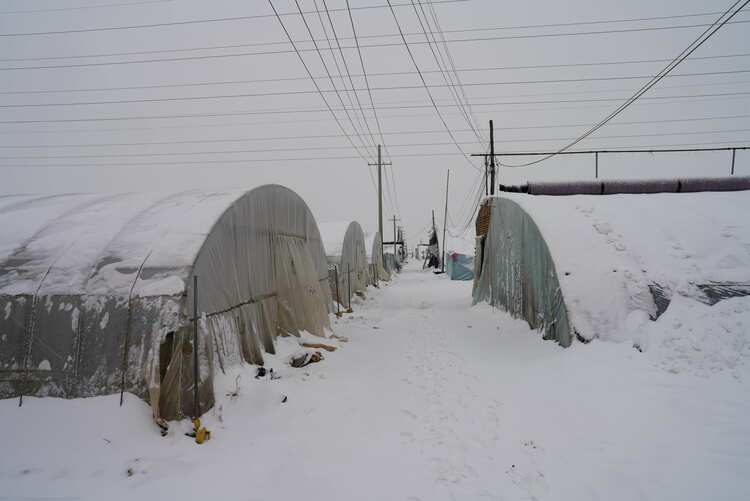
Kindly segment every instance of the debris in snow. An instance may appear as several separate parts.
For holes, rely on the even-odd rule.
[[[322,343],[301,342],[300,345],[306,348],[323,349],[330,352],[336,351],[337,348],[333,346]]]
[[[268,375],[269,380],[281,379],[281,376],[274,372],[273,368],[267,370],[263,366],[257,368],[255,379],[259,379],[264,378]]]
[[[316,351],[314,352],[307,352],[295,355],[292,356],[289,363],[292,367],[299,368],[303,367],[312,363],[318,362],[324,359],[323,355],[320,352]]]

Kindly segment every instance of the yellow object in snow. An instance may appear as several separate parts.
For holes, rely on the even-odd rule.
[[[210,440],[211,436],[211,432],[204,427],[201,426],[200,418],[195,418],[192,422],[194,426],[195,440],[197,444],[201,444],[208,440]]]

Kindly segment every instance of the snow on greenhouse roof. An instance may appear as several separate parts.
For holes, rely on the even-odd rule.
[[[559,197],[505,193],[501,196],[516,202],[533,218],[549,248],[573,324],[579,331],[604,338],[624,340],[636,336],[647,314],[653,316],[656,308],[650,287],[659,286],[669,296],[675,294],[702,299],[698,285],[712,283],[750,283],[750,218],[746,217],[750,204],[750,192],[744,192],[591,196],[583,195]]]
[[[184,288],[184,280],[205,238],[218,218],[244,191],[206,191],[192,190],[174,194],[152,193],[30,195],[0,196],[0,294],[30,294],[39,289],[42,294],[94,294],[127,295],[139,268],[144,265],[135,293],[144,295],[181,293]]]

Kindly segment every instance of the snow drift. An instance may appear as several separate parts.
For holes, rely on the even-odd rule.
[[[676,298],[710,305],[729,297],[750,294],[750,222],[745,213],[750,200],[748,191],[718,193],[644,194],[597,196],[534,196],[509,192],[487,200],[486,205],[491,214],[489,229],[484,237],[480,276],[476,278],[474,298],[502,306],[566,346],[576,335],[583,340],[598,338],[615,341],[630,341],[645,348],[648,344],[648,322],[658,319]]]

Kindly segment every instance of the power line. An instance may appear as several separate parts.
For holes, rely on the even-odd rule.
[[[225,54],[204,55],[119,61],[36,66],[0,67],[0,71],[36,70],[49,69],[61,69],[102,66],[189,61],[236,57],[249,57],[263,55],[294,54],[295,50],[279,49],[279,50],[251,52],[241,52]],[[657,31],[662,30],[686,29],[703,27],[707,24],[694,24],[692,25],[682,25],[595,31],[507,36],[480,37],[448,39],[446,43],[465,43],[523,39],[601,35]],[[398,47],[402,43],[395,42],[364,45],[360,48],[377,48]],[[233,48],[229,46],[216,46],[200,48],[169,50],[169,52],[196,50],[208,50]],[[738,20],[726,24],[742,24],[750,22],[750,20]],[[311,52],[316,49],[308,48],[299,48],[299,52]],[[422,45],[428,43],[425,41],[409,42],[415,45]],[[343,49],[354,49],[354,46],[342,46]],[[108,55],[102,54],[97,56],[85,56],[88,57],[103,57]],[[161,53],[167,51],[149,51],[149,53]],[[469,1],[467,0],[451,0],[455,1]],[[59,59],[56,57],[44,59]],[[114,56],[118,54],[108,54]],[[124,53],[120,55],[128,55]]]
[[[234,138],[161,141],[111,142],[101,143],[76,143],[33,145],[0,145],[0,148],[29,149],[96,147],[140,146],[153,146],[191,144],[274,141],[338,138],[344,138],[344,134],[316,134],[314,135],[270,136]],[[730,115],[657,120],[618,122],[610,125],[614,126],[644,125],[740,119],[750,118],[750,113],[740,115]],[[586,123],[573,123],[571,124],[552,124],[520,126],[495,127],[495,130],[529,130],[582,127],[590,125]],[[132,130],[160,130],[160,127],[144,128],[89,129],[73,131],[30,131],[37,133],[65,133],[118,132]],[[443,134],[445,129],[417,130],[392,131],[386,134],[395,136],[410,135],[422,135]],[[470,129],[454,129],[455,132],[470,132]],[[221,124],[222,127],[233,127],[237,124]],[[15,131],[10,134],[20,134]]]
[[[347,155],[349,156],[303,157],[281,158],[277,157],[257,159],[179,161],[131,163],[96,163],[84,164],[78,163],[56,164],[0,164],[0,168],[5,167],[93,167],[122,166],[128,167],[143,166],[174,165],[208,165],[235,164],[283,162],[357,159],[362,158],[355,155]],[[696,146],[692,143],[683,143],[667,145],[650,145],[633,147],[629,150],[619,150],[615,148],[603,148],[599,151],[615,153],[620,152],[633,152],[658,153],[660,148],[686,146]],[[705,148],[699,151],[714,151],[749,150],[750,146],[739,145],[739,143],[750,143],[750,139],[746,140],[714,142],[702,143],[709,145],[730,144],[734,146],[719,148]],[[461,152],[431,153],[408,153],[393,155],[394,158],[426,157],[461,156]],[[589,153],[594,150],[570,150],[571,153]],[[510,156],[517,152],[504,152],[499,154]],[[692,151],[698,151],[698,148],[691,148]],[[636,147],[639,151],[634,151]]]
[[[294,0],[304,25],[311,39],[327,76],[342,108],[348,120],[352,127],[352,129],[362,145],[363,149],[367,152],[367,145],[362,134],[357,128],[344,102],[331,74],[320,49],[318,45],[314,40],[314,36],[306,19],[298,0]],[[322,92],[316,83],[316,88],[322,96]],[[310,76],[312,80],[312,75],[310,72]],[[299,56],[302,59],[301,53]]]
[[[40,103],[0,104],[0,108],[24,108],[66,106],[99,105],[189,101],[216,99],[228,99],[298,95],[306,95],[322,93],[334,93],[338,96],[343,111],[347,110],[340,96],[340,91],[335,87],[331,89],[311,90],[277,91],[250,93],[204,95],[196,96],[129,99]],[[636,75],[634,76],[598,77],[582,78],[534,80],[477,82],[462,84],[471,87],[492,87],[497,86],[560,83],[573,83],[628,80],[638,80],[650,77],[646,75]],[[422,85],[405,85],[382,87],[373,87],[368,89],[378,91],[411,90],[420,89],[424,87],[435,88],[453,88],[458,84],[428,84]],[[750,69],[687,73],[668,75],[667,78],[680,78],[700,76],[711,76],[750,73]],[[456,107],[462,108],[462,104],[454,99]],[[354,92],[367,90],[358,87]],[[471,126],[471,122],[467,122]]]
[[[68,34],[72,34],[105,31],[114,31],[155,28],[171,26],[180,26],[198,24],[241,21],[256,19],[273,18],[273,14],[261,14],[257,15],[239,16],[229,17],[157,23],[134,25],[102,27],[82,28],[78,29],[32,32],[8,33],[0,33],[0,37],[17,37]],[[355,9],[360,10],[378,9],[386,6],[380,5],[370,5],[366,6],[355,7]],[[449,3],[464,2],[469,0],[438,0],[438,3]],[[295,13],[278,13],[277,16],[291,16],[296,15]],[[395,6],[408,6],[408,4],[398,4]],[[314,11],[309,11],[304,14],[314,14]]]
[[[340,130],[344,134],[351,145],[363,160],[367,161],[366,157],[361,153],[351,137],[341,123],[338,117],[329,104],[309,69],[301,54],[296,50],[296,46],[292,40],[292,38],[282,20],[278,14],[271,0],[268,1],[276,16],[283,30],[290,42],[303,66],[321,97],[326,107],[334,119]]]
[[[92,5],[69,7],[23,10],[7,11],[0,11],[0,15],[22,14],[69,11],[82,10],[88,10],[105,8],[138,6],[142,5],[151,4],[166,3],[174,0],[143,0],[145,1],[128,2],[112,3]]]
[[[449,78],[444,70],[445,62],[441,52],[439,57],[435,50],[428,34],[428,30],[420,17],[420,13],[413,0],[411,1],[414,11],[423,33],[428,43],[428,47],[446,85],[449,89],[449,92],[470,129],[472,129],[478,140],[482,140],[482,136],[478,133],[474,124],[458,94],[457,87],[452,78]],[[421,13],[425,14],[425,19],[431,31],[427,17],[423,9]],[[437,39],[433,33],[433,43],[437,46]]]
[[[425,80],[410,48],[394,10],[391,4],[390,0],[387,0],[389,6],[394,20],[410,59],[418,74],[426,91],[432,105],[454,144],[461,153],[463,153],[466,160],[472,168],[477,169],[465,153],[457,142],[451,130],[448,126],[436,103],[428,86]]]
[[[146,127],[133,127],[72,129],[68,128],[62,130],[54,129],[18,131],[0,131],[0,135],[74,134],[85,134],[107,132],[142,131],[176,129],[192,129],[234,127],[238,125],[257,125],[261,122],[233,122],[218,124],[180,125],[169,125]],[[742,115],[728,115],[655,120],[618,122],[609,126],[654,124],[720,120],[748,118],[750,114]],[[340,137],[346,137],[342,134],[322,134],[317,135],[282,136],[242,138],[237,141],[247,141],[309,139]],[[522,130],[537,129],[583,127],[588,126],[586,122],[572,124],[543,124],[523,126],[495,127],[495,130]],[[437,130],[424,130],[392,131],[385,134],[389,135],[420,134],[440,134],[445,132],[442,128]],[[105,146],[134,145],[148,144],[150,143],[101,143]],[[230,142],[235,140],[207,140],[185,141],[185,143],[200,142]],[[457,132],[468,132],[468,129],[453,129]],[[296,119],[287,122],[298,123],[304,120]],[[404,116],[413,117],[413,114],[395,116]],[[175,141],[174,144],[184,144]],[[313,119],[316,123],[319,119]],[[264,120],[264,124],[269,122]],[[62,145],[53,145],[63,147]]]
[[[313,2],[321,28],[332,57],[341,86],[342,86],[351,110],[354,112],[354,116],[361,131],[364,130],[362,121],[355,111],[354,101],[351,95],[352,91],[348,88],[344,79],[343,74],[331,42],[327,29],[317,2],[317,0],[313,0]],[[345,58],[342,62],[346,63]]]
[[[456,67],[455,61],[446,41],[445,33],[441,26],[432,0],[428,0],[429,9],[431,13],[434,23],[443,43],[443,48],[455,78],[455,82],[458,83],[460,92],[467,109],[469,115],[474,125],[474,129],[479,130],[480,128],[472,110],[471,104],[463,87],[461,79]],[[422,7],[422,2],[420,1],[420,10]]]
[[[45,159],[100,158],[152,157],[169,156],[184,156],[249,153],[276,153],[280,152],[334,150],[349,149],[350,146],[307,146],[303,147],[268,148],[236,150],[184,151],[163,152],[151,153],[120,153],[69,155],[48,155],[0,156],[1,160]],[[750,132],[750,128],[743,128],[739,129],[732,129],[697,131],[619,135],[611,135],[592,138],[596,140],[634,138],[680,136],[712,134],[723,134],[745,132]],[[545,142],[566,140],[569,138],[531,138],[527,139],[517,139],[497,140],[496,143],[516,143]],[[401,143],[391,144],[393,148],[417,147],[449,145],[443,142],[427,142],[425,143]],[[482,141],[473,140],[459,143],[462,144],[481,144]],[[0,146],[0,148],[6,149],[15,147]],[[393,191],[395,191],[395,184],[391,181]]]
[[[638,99],[648,99],[642,97],[645,93],[665,77],[676,67],[709,39],[722,27],[727,23],[750,2],[750,0],[746,0],[737,10],[731,12],[742,0],[737,0],[707,29],[665,67],[646,84],[639,89],[636,93],[619,106],[611,113],[579,137],[558,150],[559,153],[563,152],[574,146],[598,130],[621,113]],[[519,165],[503,165],[506,167],[523,167],[533,165],[551,158],[553,154],[534,161]]]
[[[332,33],[337,45],[342,62],[350,84],[352,93],[353,93],[363,121],[368,132],[370,140],[374,147],[376,142],[373,140],[373,133],[369,123],[354,83],[352,77],[346,58],[341,47],[338,33],[337,33],[328,7],[325,0],[322,0],[328,21],[331,27]],[[335,62],[336,61],[335,52],[332,53]],[[343,83],[343,75],[341,78]],[[317,7],[317,1],[315,5]]]
[[[365,85],[370,102],[370,106],[374,116],[379,136],[383,147],[389,160],[390,160],[390,154],[387,148],[381,124],[374,101],[366,69],[360,47],[351,7],[348,0],[346,0],[347,11],[358,56],[362,70],[362,74],[364,78]],[[395,176],[391,167],[391,179],[393,184],[394,202],[398,213],[400,214],[400,206],[398,201],[398,197],[395,186]],[[386,187],[388,186],[387,175],[387,165],[393,163],[388,161],[384,170],[386,177]],[[358,100],[361,111],[364,119],[365,114],[361,104]]]
[[[62,123],[101,121],[143,120],[181,118],[214,117],[287,114],[335,112],[344,109],[329,108],[323,109],[279,109],[260,111],[227,112],[163,115],[142,115],[121,117],[98,117],[55,119],[7,120],[0,121],[0,124]],[[618,101],[614,98],[601,98],[597,99],[542,100],[532,101],[506,101],[482,103],[484,107],[493,106],[511,106],[533,104],[564,104],[587,103]],[[724,93],[658,96],[642,98],[641,100],[689,99],[698,99],[749,95],[750,92],[730,92]],[[393,109],[397,110],[433,108],[432,104],[427,105],[405,105],[381,106],[381,110],[388,110]],[[444,107],[455,107],[455,105],[443,104]]]
[[[131,55],[139,55],[181,52],[203,50],[211,50],[252,47],[285,45],[287,41],[277,41],[273,42],[254,42],[205,46],[190,48],[162,49],[139,51],[100,53],[81,55],[36,57],[0,59],[0,61],[26,61],[58,59],[71,59]],[[571,22],[567,23],[507,26],[447,30],[443,33],[466,33],[537,28],[562,27],[578,25],[590,25],[659,20],[712,16],[721,12],[707,12],[701,13],[667,16],[606,20]],[[383,34],[362,35],[361,39],[375,39],[392,37],[392,34],[387,33]],[[683,28],[707,26],[708,25],[699,25],[679,26],[676,28]],[[420,33],[407,33],[406,36],[416,36]],[[657,26],[657,29],[675,29],[668,26],[663,28]],[[393,5],[397,6],[410,6],[406,3]],[[285,13],[281,15],[297,15],[297,13]],[[438,1],[437,4],[446,3],[452,3],[445,1]],[[358,10],[364,7],[356,7],[351,10]],[[350,40],[350,37],[343,37],[342,40]],[[295,40],[296,43],[303,43],[303,40]],[[345,9],[332,9],[332,11],[339,11]],[[591,33],[584,31],[583,36]],[[371,8],[385,7],[383,6],[375,6]],[[314,12],[309,10],[308,14]],[[595,32],[599,34],[603,32]]]

